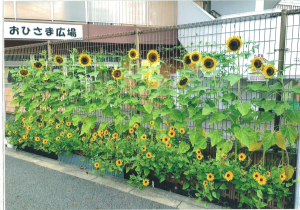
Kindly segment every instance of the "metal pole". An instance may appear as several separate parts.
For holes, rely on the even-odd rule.
[[[285,46],[286,28],[286,22],[287,10],[282,10],[281,17],[281,23],[280,36],[279,51],[278,66],[278,70],[282,70],[283,68],[284,62]],[[280,116],[276,115],[275,117],[274,126],[274,130],[277,131],[279,130],[280,118]],[[281,90],[277,92],[276,97],[276,101],[281,101]],[[282,72],[278,72],[278,76],[282,75]],[[284,85],[283,83],[282,85]],[[280,83],[280,80],[279,81]]]
[[[140,57],[139,46],[139,32],[138,27],[135,32],[135,41],[136,49],[139,54],[139,58]],[[137,69],[140,68],[139,61],[139,59],[137,59]]]
[[[52,59],[48,59],[51,57],[52,57],[52,55],[50,42],[48,39],[47,46],[47,50],[48,56],[47,60],[49,67],[50,72],[52,69],[52,65],[51,67],[52,63]]]

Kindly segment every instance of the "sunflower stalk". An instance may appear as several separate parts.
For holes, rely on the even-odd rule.
[[[241,101],[240,94],[241,96],[241,92],[240,88],[241,90],[240,84],[240,80],[242,79],[239,79],[238,82],[238,92],[237,97],[238,95],[238,100]],[[238,140],[236,137],[235,142],[235,159],[237,162],[237,152],[238,144]],[[238,59],[238,73],[240,76],[240,58],[239,54],[237,55]],[[239,124],[239,116],[237,119],[237,124]]]

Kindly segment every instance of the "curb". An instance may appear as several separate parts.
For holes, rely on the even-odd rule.
[[[48,168],[54,170],[83,179],[102,185],[118,190],[162,204],[175,208],[182,209],[223,209],[224,207],[209,203],[207,207],[205,207],[204,202],[199,203],[194,199],[163,190],[157,188],[149,187],[149,186],[141,190],[134,186],[129,185],[125,179],[118,178],[111,175],[104,175],[104,177],[100,177],[90,173],[90,171],[85,169],[81,169],[77,166],[68,164],[48,158],[26,152],[22,151],[16,151],[9,148],[5,148],[5,154],[12,157],[26,161],[31,162],[40,166]]]

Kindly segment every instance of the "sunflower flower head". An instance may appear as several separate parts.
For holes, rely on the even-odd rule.
[[[183,60],[184,64],[188,66],[192,66],[193,64],[191,61],[189,52],[188,54],[184,55]]]
[[[122,164],[122,162],[119,158],[117,161],[116,159],[116,164],[117,166],[121,166]]]
[[[263,74],[265,78],[269,79],[273,77],[276,73],[276,69],[275,69],[274,65],[269,64],[269,65],[264,66],[263,71],[262,69],[262,74]]]
[[[190,55],[190,59],[192,64],[196,64],[200,63],[202,58],[202,54],[200,52],[196,51],[192,52]]]
[[[132,126],[137,129],[138,127],[139,129],[139,124],[136,123]]]
[[[68,138],[71,138],[72,136],[71,132],[70,134],[69,132],[67,135]]]
[[[259,176],[259,179],[258,177],[257,182],[261,185],[265,185],[266,183],[266,177],[264,176]]]
[[[171,144],[169,143],[165,145],[167,146],[165,147],[170,148],[171,146]]]
[[[150,50],[147,54],[147,59],[153,66],[153,64],[157,64],[159,61],[159,57],[160,59],[158,52],[155,50]]]
[[[129,132],[131,135],[134,131],[134,129],[132,128],[131,129],[130,127]]]
[[[280,178],[283,182],[286,178],[286,174],[284,173],[283,173],[281,175],[280,173]]]
[[[84,67],[90,66],[90,65],[92,61],[91,57],[89,56],[91,55],[85,54],[80,54],[79,59],[79,63]]]
[[[175,137],[175,131],[174,130],[170,130],[168,133],[168,134],[171,138]]]
[[[254,174],[253,172],[253,177],[255,180],[259,180],[257,179],[261,176],[259,172],[255,172]]]
[[[144,179],[143,181],[143,185],[146,186],[150,185],[149,184],[149,180],[148,179]]]
[[[186,133],[185,132],[185,129],[184,128],[180,128],[179,132],[182,134]]]
[[[116,139],[117,137],[118,139],[118,133],[114,133],[112,136],[112,138]]]
[[[147,139],[147,135],[145,134],[144,133],[141,137],[142,140],[146,140]]]
[[[108,135],[109,134],[108,130],[105,130],[104,133],[104,135]]]
[[[166,145],[169,141],[169,138],[167,136],[163,136],[162,140]]]
[[[40,62],[38,61],[32,63],[33,68],[36,68],[34,69],[38,70],[42,69],[44,65]]]
[[[146,155],[147,158],[151,158],[152,157],[152,153],[150,152],[149,151]]]
[[[23,141],[20,137],[18,141],[20,142],[18,143],[20,143],[24,142]]]
[[[202,160],[203,156],[201,153],[199,154],[197,154],[197,158],[198,160]]]
[[[119,80],[123,77],[123,75],[122,71],[118,69],[114,69],[112,72],[112,75],[114,79]]]
[[[206,186],[207,186],[208,182],[205,180],[204,182],[203,180],[203,185]]]
[[[246,159],[246,155],[244,153],[240,153],[239,156],[238,156],[240,161],[242,161]]]
[[[189,79],[187,78],[183,78],[179,80],[178,85],[179,88],[184,88],[188,85]]]
[[[215,69],[216,67],[217,62],[216,59],[209,56],[207,56],[203,58],[202,63],[202,68],[207,71],[211,71]]]
[[[94,164],[95,168],[99,168],[100,167],[100,163],[98,162],[97,162]]]
[[[128,53],[129,58],[132,60],[136,60],[138,58],[139,54],[137,50],[133,49],[131,49]]]
[[[229,181],[233,179],[233,173],[231,171],[227,171],[229,172],[226,172],[225,176],[224,176],[227,181]]]
[[[260,57],[254,57],[251,61],[251,69],[260,70],[263,68],[264,63]]]
[[[47,144],[48,142],[48,140],[47,139],[43,139],[43,144]]]
[[[64,61],[64,58],[63,57],[59,55],[55,55],[54,58],[55,63],[58,65],[62,65]]]
[[[60,136],[56,137],[56,141],[60,141],[60,137],[58,137]]]
[[[154,121],[150,121],[150,125],[154,125]]]
[[[270,171],[267,171],[266,173],[269,178],[271,175]]]
[[[20,69],[19,71],[19,75],[23,77],[25,77],[29,75],[30,74],[28,70],[26,69]]]
[[[146,149],[146,146],[143,146],[142,149],[142,151],[146,151],[147,147]]]
[[[227,40],[226,45],[227,49],[229,52],[233,52],[235,53],[239,51],[242,46],[242,41],[239,36],[235,36],[231,37]]]
[[[207,176],[207,180],[210,181],[214,180],[214,175],[212,173],[208,173]]]

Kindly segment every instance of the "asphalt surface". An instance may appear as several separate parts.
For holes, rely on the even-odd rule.
[[[126,193],[98,184],[53,170],[39,166],[35,164],[5,155],[5,204],[7,210],[45,210],[51,209],[55,210],[80,209],[171,209],[172,207],[161,204]]]

